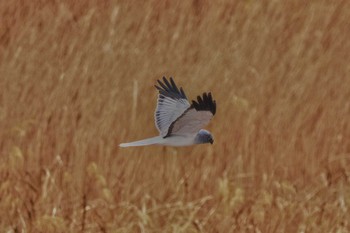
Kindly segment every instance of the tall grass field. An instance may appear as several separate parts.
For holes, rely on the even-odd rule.
[[[144,233],[151,232],[162,233],[299,232],[323,232],[346,233],[350,231],[350,2],[345,0],[285,1],[221,0],[165,1],[149,0],[145,1],[103,0],[72,1],[68,0],[29,1],[0,1],[0,232],[9,233],[91,233]],[[157,92],[153,85],[164,76],[173,78],[185,91],[190,100],[205,92],[211,92],[217,103],[217,113],[206,128],[213,133],[215,143],[186,147],[171,147],[155,146],[132,148],[119,148],[119,143],[143,139],[158,135],[154,122]]]

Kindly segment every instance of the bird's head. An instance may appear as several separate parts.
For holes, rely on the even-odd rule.
[[[195,138],[195,143],[197,144],[201,144],[208,143],[213,144],[214,140],[213,141],[213,137],[209,131],[202,129],[197,133],[197,134]]]

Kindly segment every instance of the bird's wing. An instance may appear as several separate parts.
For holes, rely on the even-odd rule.
[[[182,88],[178,89],[178,88],[172,78],[170,78],[170,83],[164,76],[162,83],[159,79],[158,82],[159,86],[155,85],[155,86],[159,91],[157,106],[155,113],[155,122],[156,126],[160,133],[161,137],[166,137],[169,131],[169,128],[175,120],[179,118],[191,106],[187,99],[187,98]]]
[[[177,135],[182,135],[195,134],[203,127],[208,124],[211,119],[216,113],[216,102],[212,98],[211,92],[207,93],[203,93],[203,97],[199,96],[197,98],[197,102],[193,100],[191,106],[177,119],[172,123],[166,136]]]

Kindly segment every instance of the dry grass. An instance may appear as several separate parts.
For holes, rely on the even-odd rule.
[[[254,232],[350,232],[350,182],[350,30],[350,5],[348,1],[239,1],[233,2],[221,0],[213,4],[208,1],[182,2],[151,0],[137,5],[127,1],[26,1],[15,0],[0,2],[0,216],[0,232]],[[218,103],[217,114],[207,128],[213,132],[215,139],[214,145],[179,148],[152,147],[121,149],[116,146],[121,142],[145,138],[157,134],[153,122],[156,94],[153,83],[164,75],[173,75],[191,98],[204,91],[211,90]]]

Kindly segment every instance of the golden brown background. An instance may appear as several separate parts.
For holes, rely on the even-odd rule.
[[[349,232],[350,224],[350,76],[350,1],[267,1],[201,1],[67,1],[27,1],[0,1],[0,232],[261,232]],[[174,76],[177,83],[184,88],[189,98],[210,90],[217,102],[217,113],[207,128],[215,137],[215,144],[181,148],[160,147],[118,148],[119,143],[158,135],[153,120],[157,92],[152,85],[163,76]]]

